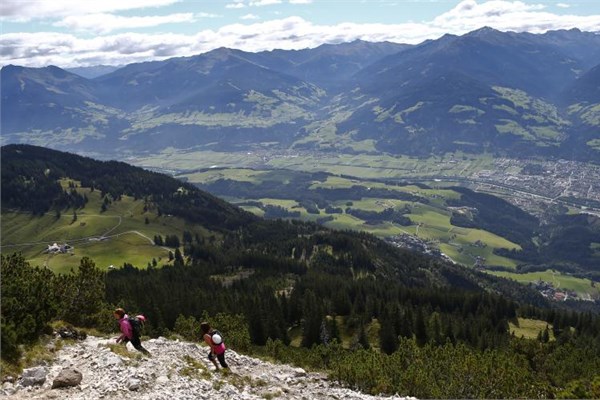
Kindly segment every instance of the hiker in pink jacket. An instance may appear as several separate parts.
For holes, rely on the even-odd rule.
[[[209,344],[210,350],[208,354],[208,358],[214,365],[218,371],[219,367],[215,358],[216,357],[223,368],[228,368],[228,365],[225,360],[225,353],[226,347],[222,340],[220,333],[216,330],[212,330],[208,322],[202,322],[200,326],[203,334],[203,339],[208,346]],[[218,335],[218,342],[215,342],[216,337],[215,333],[219,334]]]
[[[128,316],[122,308],[117,308],[114,312],[115,319],[118,319],[119,326],[122,333],[116,340],[117,343],[123,343],[126,345],[127,342],[131,342],[135,349],[139,351],[149,355],[150,353],[141,345],[141,341],[139,335],[136,335],[130,321]]]

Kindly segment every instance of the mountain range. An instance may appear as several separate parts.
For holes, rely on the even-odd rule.
[[[223,48],[195,56],[132,64],[97,77],[97,70],[80,70],[81,76],[53,66],[38,69],[6,65],[1,72],[1,116],[2,144],[25,143],[100,154],[156,152],[168,147],[227,151],[271,147],[322,150],[318,136],[326,131],[342,138],[335,151],[356,152],[352,143],[370,143],[368,151],[421,156],[456,151],[502,155],[557,157],[590,161],[599,160],[600,144],[600,35],[574,29],[537,34],[506,32],[483,28],[461,36],[448,35],[416,45],[357,41],[296,51],[277,50],[253,53]]]

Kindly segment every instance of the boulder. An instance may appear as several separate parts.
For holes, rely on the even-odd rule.
[[[24,387],[31,386],[37,386],[41,385],[45,382],[47,374],[47,369],[44,367],[36,367],[23,370],[22,376],[19,384]]]
[[[135,378],[132,378],[128,380],[127,384],[127,388],[131,391],[135,391],[139,390],[141,385],[141,381],[140,380]]]
[[[13,383],[9,382],[5,382],[2,386],[3,394],[7,396],[13,395],[16,391],[15,387],[14,387]]]
[[[307,376],[307,372],[304,369],[300,368],[294,368],[293,370],[295,378],[296,377],[305,377]]]
[[[52,386],[53,390],[55,388],[70,387],[79,385],[83,377],[81,372],[73,368],[64,368],[53,381]]]
[[[81,331],[79,331],[71,327],[64,326],[57,329],[57,333],[60,337],[64,339],[85,340],[87,336],[85,332]]]

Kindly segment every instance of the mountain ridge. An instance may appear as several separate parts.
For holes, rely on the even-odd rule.
[[[21,69],[17,78],[8,67],[2,68],[2,143],[33,143],[51,146],[58,142],[69,150],[129,153],[156,152],[166,147],[215,149],[219,151],[265,148],[289,149],[298,144],[307,149],[320,150],[319,144],[309,139],[324,129],[353,141],[371,139],[377,151],[422,156],[457,151],[476,153],[486,151],[499,155],[514,154],[551,158],[562,157],[585,161],[597,161],[598,118],[586,116],[585,140],[579,140],[578,115],[572,112],[574,97],[572,88],[576,81],[585,77],[595,88],[598,77],[590,72],[600,63],[600,35],[575,30],[551,32],[541,35],[498,31],[487,27],[460,36],[448,35],[413,46],[359,41],[296,51],[277,50],[257,53],[221,48],[200,55],[133,64],[90,80],[70,74],[58,85],[59,70]],[[588,91],[587,101],[593,112],[600,101],[597,92]],[[41,84],[23,86],[18,82],[37,82]],[[410,144],[390,147],[395,142]],[[419,131],[424,140],[414,137]]]

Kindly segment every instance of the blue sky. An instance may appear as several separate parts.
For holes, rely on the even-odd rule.
[[[587,31],[600,32],[600,0],[391,0],[87,0],[1,0],[0,5],[0,65],[13,64],[37,67],[53,64],[63,67],[98,65],[117,65],[203,53],[222,46],[250,51],[315,47],[324,43],[338,43],[359,39],[371,41],[389,41],[415,44],[450,33],[460,35],[483,26],[490,26],[500,30],[539,33],[549,30],[577,28]]]

